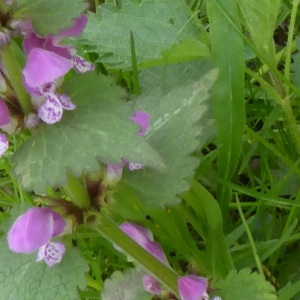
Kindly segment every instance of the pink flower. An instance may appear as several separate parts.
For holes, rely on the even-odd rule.
[[[55,94],[56,85],[59,79],[63,77],[70,69],[74,68],[76,72],[81,73],[94,70],[93,64],[76,55],[76,51],[73,47],[60,44],[62,38],[79,35],[83,30],[87,21],[87,17],[83,15],[74,21],[74,25],[69,28],[61,30],[59,34],[55,36],[51,35],[47,37],[40,37],[35,34],[29,21],[26,22],[27,31],[23,43],[23,48],[27,57],[27,61],[23,71],[23,77],[24,85],[27,91],[34,96],[43,96],[43,101],[38,110],[38,115],[45,123],[52,124],[58,122],[61,118],[63,113],[63,109],[72,110],[76,108],[68,96]]]
[[[187,275],[189,276],[179,277],[178,280],[178,288],[181,299],[182,300],[204,300],[209,299],[207,292],[207,288],[208,284],[207,279],[203,277],[199,277],[194,275]]]
[[[148,113],[141,111],[135,111],[135,114],[130,119],[138,125],[140,126],[140,130],[138,134],[140,136],[144,136],[147,130],[150,125],[150,117]],[[121,163],[117,164],[107,164],[107,178],[109,182],[112,182],[117,181],[121,178],[122,174],[122,170],[125,165],[127,164],[126,160],[122,158]],[[129,170],[131,171],[138,170],[143,168],[142,164],[132,162],[128,162],[128,166]]]
[[[42,256],[48,265],[52,263],[55,259],[60,261],[59,256],[51,255],[56,251],[60,251],[62,257],[64,249],[55,246],[54,249],[59,249],[54,251],[50,240],[60,234],[63,230],[65,226],[65,222],[60,215],[48,208],[44,207],[34,207],[29,209],[16,220],[9,231],[7,237],[9,249],[14,252],[27,254],[39,249],[38,260],[41,260]],[[50,261],[46,259],[50,257]]]
[[[159,244],[153,240],[153,236],[151,231],[145,228],[140,225],[133,223],[129,223],[127,222],[120,225],[120,229],[127,235],[148,252],[154,256],[158,260],[168,267],[170,267],[169,263],[163,250]],[[143,275],[143,286],[146,291],[152,294],[158,295],[162,294],[163,290],[160,283],[156,279],[149,275]]]

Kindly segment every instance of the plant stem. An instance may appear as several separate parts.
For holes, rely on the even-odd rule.
[[[69,196],[71,201],[77,206],[83,209],[86,209],[90,207],[90,199],[88,194],[84,186],[80,180],[76,177],[69,173],[67,175],[67,183],[63,188],[63,189],[68,196]]]
[[[291,79],[290,78],[290,70],[291,60],[292,46],[294,33],[296,16],[297,16],[297,11],[299,3],[299,0],[294,0],[291,14],[291,18],[289,28],[287,44],[286,58],[285,62],[285,66],[284,75],[287,80]],[[289,93],[289,87],[290,86],[286,85],[286,95],[290,94]]]
[[[129,237],[120,230],[119,228],[108,216],[104,215],[97,214],[97,217],[100,221],[100,225],[97,226],[96,229],[98,231],[109,240],[114,244],[118,245],[125,253],[131,257],[147,270],[148,273],[150,273],[171,290],[174,294],[178,296],[177,280],[178,276],[173,270],[167,267],[159,261],[153,256],[145,250]]]
[[[16,94],[19,103],[25,115],[27,115],[31,112],[32,108],[30,98],[25,89],[23,85],[22,78],[22,70],[11,46],[10,45],[5,47],[4,47],[1,52],[2,61],[6,71],[11,84]]]

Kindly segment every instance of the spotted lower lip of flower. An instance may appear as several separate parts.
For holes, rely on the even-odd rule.
[[[75,104],[71,102],[70,98],[66,95],[47,94],[46,97],[46,101],[44,101],[41,105],[38,110],[38,115],[41,120],[48,124],[53,124],[58,122],[61,120],[63,113],[63,109],[69,110],[73,110],[77,107],[76,106]]]
[[[57,242],[50,242],[40,247],[38,252],[37,255],[36,261],[39,262],[43,260],[44,260],[49,267],[51,267],[61,262],[62,259],[65,252],[65,246],[63,243]]]
[[[208,299],[207,290],[208,283],[206,278],[193,275],[186,275],[188,276],[179,277],[177,281],[178,285],[179,295],[180,293],[181,300],[204,300]]]
[[[9,144],[7,139],[5,135],[4,134],[0,134],[0,157],[2,157],[8,148]]]
[[[91,63],[85,60],[82,57],[75,55],[72,58],[73,66],[74,70],[78,73],[83,74],[89,71],[93,71],[95,68],[94,64]]]

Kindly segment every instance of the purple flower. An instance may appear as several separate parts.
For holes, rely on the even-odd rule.
[[[40,247],[37,256],[36,261],[38,262],[44,260],[49,267],[51,267],[60,262],[61,262],[63,256],[65,251],[65,246],[63,243],[57,242],[50,242]]]
[[[120,229],[127,235],[148,252],[154,256],[158,260],[168,267],[170,267],[167,259],[161,247],[157,242],[153,241],[153,236],[151,231],[145,228],[140,225],[132,223],[127,223],[127,222],[120,225]],[[162,294],[163,290],[160,283],[156,279],[149,275],[143,275],[143,286],[146,291],[153,294],[158,295]]]
[[[0,157],[2,157],[8,148],[9,144],[7,139],[5,135],[4,134],[0,134]]]
[[[19,216],[12,226],[9,232],[7,237],[9,249],[14,252],[27,254],[37,250],[41,247],[43,247],[48,244],[50,240],[58,235],[63,231],[65,226],[65,222],[61,216],[55,212],[48,208],[44,207],[34,207],[29,209],[23,214]]]
[[[178,288],[181,299],[182,300],[204,300],[209,299],[207,292],[208,283],[206,278],[193,275],[187,275],[189,276],[179,277],[177,281],[178,283]]]
[[[5,101],[0,98],[0,126],[8,124],[10,121],[10,116],[8,108],[5,102]]]
[[[42,104],[38,108],[38,115],[45,123],[52,124],[58,122],[61,118],[63,113],[63,109],[73,110],[77,107],[71,101],[69,97],[65,95],[59,95],[55,93],[56,86],[59,80],[72,68],[79,73],[83,73],[94,70],[93,64],[76,55],[76,51],[73,47],[60,44],[61,40],[66,37],[76,36],[82,33],[87,21],[87,17],[84,15],[74,21],[74,25],[66,29],[62,29],[57,36],[51,35],[45,38],[36,36],[29,21],[25,22],[27,30],[23,43],[23,48],[27,57],[27,61],[23,71],[23,77],[24,85],[28,92],[33,96],[43,96]]]
[[[141,111],[135,111],[135,114],[130,119],[138,125],[140,126],[140,130],[138,134],[140,136],[144,136],[147,130],[150,125],[150,117],[148,113]],[[122,170],[125,165],[127,164],[126,160],[122,158],[121,163],[117,164],[107,164],[107,170],[106,168],[107,174],[107,178],[109,182],[117,181],[121,178],[122,174]],[[143,168],[142,164],[132,162],[128,162],[128,166],[129,170],[131,171],[138,170]]]

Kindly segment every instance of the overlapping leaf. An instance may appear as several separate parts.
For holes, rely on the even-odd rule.
[[[13,158],[15,172],[20,179],[21,183],[25,188],[34,190],[38,193],[44,193],[47,187],[63,184],[66,180],[66,171],[70,171],[75,175],[79,175],[84,171],[98,170],[98,159],[104,162],[119,163],[121,156],[130,161],[134,161],[154,167],[163,167],[164,165],[158,154],[149,146],[145,140],[137,135],[139,127],[129,119],[134,114],[134,110],[122,98],[126,95],[122,89],[113,85],[109,78],[91,73],[83,75],[76,75],[69,80],[66,85],[66,90],[78,108],[74,111],[65,111],[63,118],[58,124],[42,126],[39,131],[22,145],[15,154]]]
[[[208,92],[210,88],[217,76],[217,71],[213,70],[201,76],[201,68],[198,72],[199,79],[195,81],[185,81],[188,83],[171,88],[167,93],[163,93],[160,88],[145,89],[145,92],[137,100],[137,107],[146,111],[151,115],[151,125],[146,135],[146,140],[153,146],[163,159],[167,167],[164,173],[146,168],[142,170],[133,172],[124,172],[124,183],[132,187],[140,199],[144,203],[160,206],[167,204],[174,204],[178,201],[176,194],[180,193],[188,189],[189,186],[186,179],[192,177],[199,162],[197,158],[190,155],[199,145],[199,137],[204,129],[200,121],[206,111],[207,106]],[[145,80],[142,84],[146,86],[150,83]]]
[[[44,262],[38,263],[35,260],[36,253],[28,255],[13,253],[8,249],[5,237],[1,237],[0,242],[1,253],[0,254],[0,275],[1,299],[7,299],[38,300],[42,299],[47,300],[53,300],[78,299],[77,287],[84,288],[86,279],[84,273],[88,271],[88,267],[85,262],[81,257],[78,251],[74,249],[67,249],[65,254],[61,263],[51,268],[47,266]]]
[[[220,281],[217,283],[218,295],[227,300],[234,300],[238,299],[249,300],[276,300],[275,289],[269,282],[265,280],[264,276],[257,273],[251,273],[251,269],[242,269],[238,274],[237,271],[233,271],[227,276],[225,280]]]
[[[83,36],[84,42],[91,46],[100,56],[99,60],[110,65],[117,68],[131,68],[130,33],[131,31],[134,38],[137,61],[140,66],[147,66],[152,65],[163,60],[180,61],[179,57],[183,55],[183,60],[201,56],[207,56],[209,51],[207,47],[198,40],[199,36],[199,30],[191,13],[186,5],[185,1],[179,0],[143,0],[139,2],[131,0],[120,1],[120,8],[110,4],[104,4],[100,6],[98,14],[90,14],[88,24],[84,31]],[[174,55],[170,50],[180,42],[188,38],[188,41],[178,48],[174,48]],[[192,48],[187,46],[192,44]],[[183,47],[185,51],[181,51]]]
[[[296,39],[296,44],[298,51],[293,57],[293,62],[291,66],[291,68],[292,72],[293,72],[291,77],[293,82],[298,89],[300,89],[300,38],[299,35]]]
[[[35,30],[39,35],[55,34],[61,29],[71,26],[73,23],[73,19],[79,17],[87,7],[86,3],[82,0],[17,0],[17,10],[15,14],[15,18],[28,18],[30,19]]]
[[[103,290],[101,294],[101,300],[148,300],[152,299],[152,295],[146,292],[143,288],[143,283],[142,279],[145,271],[136,268],[132,269],[126,271],[122,273],[118,271],[113,273],[110,279],[106,279]]]

